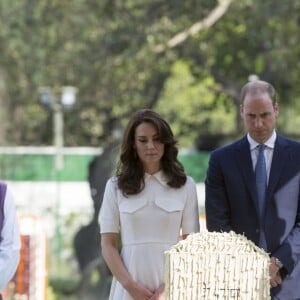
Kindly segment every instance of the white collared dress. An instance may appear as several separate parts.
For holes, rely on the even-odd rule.
[[[181,234],[187,234],[199,231],[199,215],[196,188],[196,186],[192,178],[188,177],[184,186],[178,189],[172,188],[167,185],[166,179],[161,171],[153,175],[145,174],[145,187],[143,191],[137,195],[130,196],[125,198],[117,186],[117,178],[113,177],[107,182],[102,205],[99,216],[100,229],[101,233],[107,233],[112,232],[121,234],[122,247],[121,252],[122,259],[127,269],[133,278],[154,291],[164,282],[164,251],[168,250],[171,246],[177,243]],[[132,300],[132,298],[117,280],[113,278],[109,300]]]

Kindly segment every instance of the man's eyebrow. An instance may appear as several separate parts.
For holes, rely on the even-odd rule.
[[[244,114],[249,115],[261,115],[268,114],[271,112],[267,111],[263,111],[265,112],[256,113],[252,112],[247,112]]]

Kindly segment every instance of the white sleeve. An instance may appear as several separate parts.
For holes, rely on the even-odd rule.
[[[0,253],[0,291],[4,290],[3,289],[14,275],[18,265],[20,257],[20,251],[21,245],[19,227],[13,195],[9,187],[7,187],[5,199],[4,204],[4,214],[3,227],[1,232]]]
[[[120,216],[118,203],[117,196],[117,184],[116,180],[118,180],[114,177],[107,182],[103,198],[102,206],[101,207],[99,216],[100,232],[103,233],[107,233],[111,232],[118,233],[120,229]]]

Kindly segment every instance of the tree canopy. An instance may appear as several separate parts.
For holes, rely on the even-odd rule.
[[[62,86],[70,85],[78,87],[77,102],[74,108],[65,112],[65,143],[69,146],[102,146],[112,141],[114,130],[123,126],[132,112],[138,108],[147,107],[157,109],[170,121],[182,146],[191,147],[201,135],[234,136],[242,132],[238,111],[239,104],[238,100],[239,90],[251,74],[272,82],[278,91],[282,117],[279,123],[279,129],[291,135],[297,135],[296,129],[300,122],[298,111],[300,107],[299,100],[299,16],[300,4],[296,1],[265,0],[217,1],[191,0],[184,1],[142,0],[62,1],[30,0],[26,1],[10,0],[0,0],[0,15],[2,23],[0,30],[0,64],[1,144],[20,145],[35,145],[52,144],[52,113],[39,105],[38,92],[40,86],[50,86],[58,98]]]

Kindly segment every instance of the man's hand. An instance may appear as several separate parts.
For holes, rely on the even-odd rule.
[[[270,283],[272,287],[275,287],[282,283],[282,279],[280,274],[279,271],[279,267],[277,266],[275,257],[271,257],[270,260],[269,275],[270,273]]]

